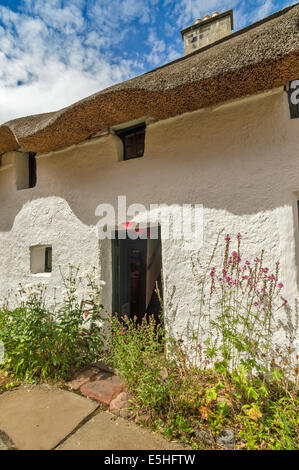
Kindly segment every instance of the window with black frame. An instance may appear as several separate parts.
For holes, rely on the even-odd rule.
[[[31,274],[52,273],[52,246],[48,245],[35,245],[30,247],[30,270]]]
[[[37,180],[36,169],[36,154],[30,151],[28,160],[29,168],[29,178],[28,185],[29,183],[29,188],[34,188],[36,185]]]
[[[52,247],[46,247],[45,252],[45,272],[52,272]]]
[[[24,152],[18,151],[20,152],[15,152],[15,162],[16,180],[16,184],[17,190],[21,190],[33,188],[37,185],[37,173],[36,154],[33,152]]]
[[[143,124],[125,129],[120,130],[116,132],[117,136],[122,140],[123,144],[124,152],[123,159],[126,160],[142,157],[144,155],[145,145],[145,133],[146,125],[144,122]]]

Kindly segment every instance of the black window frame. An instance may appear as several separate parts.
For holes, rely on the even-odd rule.
[[[123,146],[123,160],[127,160],[144,157],[145,147],[145,139],[146,125],[147,124],[143,123],[129,128],[118,130],[116,131],[116,135],[122,140]],[[130,154],[128,149],[129,145],[128,140],[127,142],[128,137],[135,137],[135,152],[130,152]],[[141,145],[141,149],[137,148]],[[141,135],[141,140],[139,139]]]
[[[28,180],[29,187],[27,188],[33,188],[35,187],[37,182],[36,161],[36,153],[32,152],[30,152],[28,157],[29,173],[29,182]]]
[[[45,250],[45,273],[51,273],[52,271],[52,247],[46,247]]]

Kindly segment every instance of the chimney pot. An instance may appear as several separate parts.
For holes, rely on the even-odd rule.
[[[211,18],[209,14],[204,16],[203,20],[196,18],[194,24],[185,29],[181,32],[184,42],[184,48],[185,56],[195,51],[203,48],[217,42],[231,34],[233,29],[233,12],[231,10],[219,14],[218,11],[213,11]]]

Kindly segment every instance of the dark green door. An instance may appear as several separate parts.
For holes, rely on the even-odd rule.
[[[121,239],[118,232],[116,235],[116,239],[112,241],[113,282],[113,312],[118,314],[120,317],[126,315],[132,317],[136,315],[139,320],[144,316],[146,305],[146,280],[147,246],[147,239],[142,239],[132,240],[128,237],[125,239]]]

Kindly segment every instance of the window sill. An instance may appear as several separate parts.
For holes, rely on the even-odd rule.
[[[47,273],[31,273],[32,278],[33,277],[37,277],[50,278],[52,274],[51,272]]]

